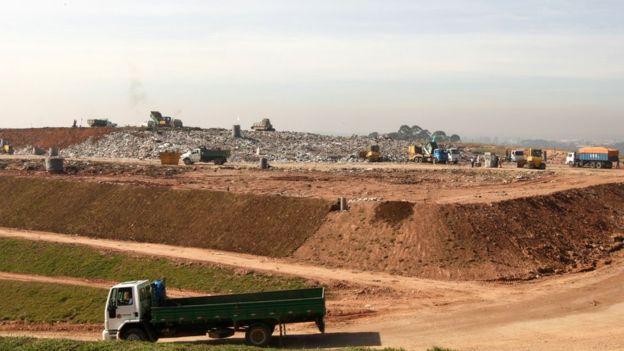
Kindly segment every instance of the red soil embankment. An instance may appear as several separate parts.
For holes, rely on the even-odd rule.
[[[607,184],[587,188],[564,191],[544,196],[518,199],[487,204],[411,204],[403,202],[393,202],[378,204],[355,204],[350,212],[330,213],[320,230],[295,252],[294,257],[316,263],[367,270],[382,271],[427,278],[460,280],[525,279],[541,275],[592,269],[602,262],[609,263],[609,253],[624,247],[624,184]],[[408,216],[410,209],[414,214]]]
[[[81,143],[90,138],[96,140],[119,129],[115,128],[27,128],[25,129],[0,129],[0,138],[6,139],[10,141],[14,147],[35,146],[41,148],[49,148],[55,146],[60,148],[64,148],[68,146]]]
[[[0,226],[81,235],[100,238],[138,241],[217,249],[277,257],[289,255],[318,229],[332,204],[328,201],[319,199],[251,195],[199,190],[182,190],[163,188],[12,177],[0,177],[0,191],[3,195],[3,206],[0,212]]]

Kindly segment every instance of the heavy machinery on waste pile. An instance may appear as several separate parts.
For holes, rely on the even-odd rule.
[[[383,161],[382,152],[381,154],[380,146],[376,144],[372,145],[369,145],[366,150],[362,150],[358,152],[358,154],[359,158],[364,159],[369,162],[379,162]]]
[[[286,324],[308,322],[314,322],[322,334],[325,330],[324,317],[326,313],[324,288],[314,288],[255,293],[179,298],[167,298],[165,282],[161,280],[153,281],[141,280],[123,282],[112,287],[109,292],[105,310],[104,328],[102,335],[104,340],[119,339],[154,342],[163,337],[203,336],[207,334],[212,338],[226,338],[232,336],[237,332],[244,332],[246,344],[259,347],[266,346],[270,341],[276,326],[282,331]]]
[[[437,164],[438,163],[449,163],[449,155],[448,151],[439,148],[434,136],[431,141],[422,146],[410,145],[408,147],[408,159],[415,162],[419,163],[424,162]]]
[[[8,154],[10,155],[14,154],[14,149],[11,143],[6,139],[0,139],[0,154]]]
[[[147,124],[148,128],[153,129],[162,128],[160,127],[169,128],[182,128],[184,123],[179,119],[175,119],[169,116],[164,116],[158,111],[150,111],[150,119]]]
[[[252,130],[257,131],[275,131],[274,127],[272,125],[269,118],[264,118],[259,122],[255,122],[251,127]]]
[[[107,119],[88,119],[87,122],[88,125],[93,128],[101,128],[106,127],[110,128],[117,127],[117,124],[112,122]]]

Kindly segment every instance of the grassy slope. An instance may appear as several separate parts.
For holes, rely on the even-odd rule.
[[[0,177],[0,190],[3,206],[0,216],[0,226],[65,233],[73,233],[94,237],[122,240],[130,240],[188,246],[211,248],[270,256],[288,256],[318,229],[331,207],[331,202],[322,199],[268,196],[199,190],[184,190],[165,188],[12,177]]]
[[[10,281],[0,280],[0,289],[3,303],[0,303],[0,314],[3,320],[22,320],[30,322],[50,322],[63,321],[75,323],[102,323],[104,315],[104,307],[107,291],[102,289],[68,286],[61,286],[52,284]]]
[[[115,351],[119,350],[134,351],[220,351],[243,351],[264,350],[271,351],[275,350],[284,351],[289,351],[288,349],[262,348],[262,349],[241,345],[210,345],[175,343],[160,343],[154,344],[150,343],[128,342],[89,342],[54,339],[10,338],[6,338],[0,337],[0,350],[30,351],[57,350],[90,351]],[[337,350],[354,351],[373,350],[366,348],[342,348]],[[381,351],[392,351],[398,349],[392,349],[386,348]],[[302,351],[305,349],[297,349]]]
[[[301,279],[249,273],[236,273],[230,269],[216,267],[198,263],[183,263],[161,258],[130,256],[125,254],[99,250],[83,246],[0,238],[0,271],[51,276],[66,276],[82,278],[96,278],[115,281],[142,279],[153,279],[165,277],[169,286],[178,288],[223,293],[233,293],[302,288],[306,286],[305,280]]]

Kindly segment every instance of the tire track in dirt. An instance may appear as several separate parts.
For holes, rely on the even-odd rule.
[[[89,279],[61,276],[45,276],[30,274],[25,274],[6,272],[0,272],[0,280],[7,280],[27,282],[35,282],[53,284],[68,285],[104,289],[108,289],[112,286],[119,282],[110,281],[99,279]],[[194,291],[169,287],[167,287],[167,295],[171,297],[182,297],[205,296],[211,294]]]
[[[624,289],[620,288],[624,275],[624,254],[615,255],[611,264],[592,272],[550,277],[536,281],[506,284],[473,282],[452,282],[418,279],[371,272],[357,272],[298,264],[289,261],[210,250],[127,242],[119,242],[48,233],[32,232],[0,228],[0,236],[78,244],[134,253],[196,260],[267,272],[296,275],[321,281],[346,282],[365,286],[392,287],[399,293],[386,303],[402,308],[382,309],[374,315],[344,322],[338,321],[328,324],[331,333],[354,333],[369,332],[378,334],[382,347],[401,347],[412,350],[423,350],[437,345],[465,350],[568,350],[572,349],[595,350],[624,350]],[[376,310],[383,301],[372,297],[364,302]],[[42,332],[42,337],[74,337],[71,333],[63,334]],[[411,291],[438,293],[421,299],[415,298]],[[304,334],[310,332],[303,328],[297,328],[294,334]],[[304,336],[293,336],[296,342],[306,343]]]
[[[86,237],[45,232],[29,231],[6,228],[0,228],[0,237],[8,237],[39,241],[44,241],[68,244],[76,244],[138,254],[192,260],[257,271],[301,277],[326,283],[343,282],[366,286],[391,287],[396,290],[407,291],[436,290],[444,289],[444,293],[458,293],[463,294],[481,290],[481,284],[468,282],[457,283],[398,276],[385,273],[358,271],[344,269],[319,267],[314,265],[297,263],[287,259],[281,259],[215,250],[137,242],[96,239]]]

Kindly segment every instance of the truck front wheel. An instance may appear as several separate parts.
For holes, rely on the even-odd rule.
[[[132,328],[123,333],[123,339],[131,341],[147,341],[149,340],[147,335],[142,329],[138,328]]]
[[[183,161],[185,165],[191,165],[194,163],[188,158],[184,158]]]
[[[270,342],[272,331],[270,327],[266,324],[262,323],[257,323],[259,324],[254,324],[249,327],[248,328],[245,335],[245,339],[247,344],[258,347],[262,347],[266,346]]]

